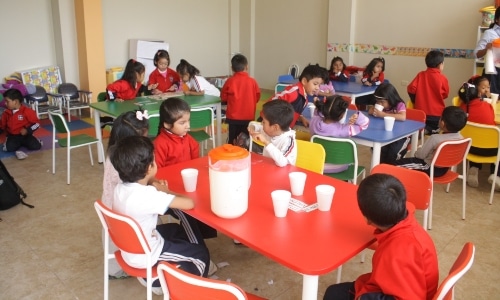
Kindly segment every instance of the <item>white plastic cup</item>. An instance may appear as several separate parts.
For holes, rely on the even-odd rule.
[[[498,100],[499,94],[493,93],[490,94],[491,99],[493,102],[497,102]]]
[[[183,180],[184,188],[186,192],[192,192],[196,191],[197,180],[198,174],[198,169],[188,168],[187,169],[183,169],[181,172],[182,180]]]
[[[375,104],[374,107],[375,109],[379,111],[383,111],[384,107],[383,106],[379,104]]]
[[[332,202],[335,191],[335,187],[334,187],[330,185],[319,185],[317,186],[316,187],[316,194],[318,206],[318,210],[323,211],[329,211],[331,207]]]
[[[283,190],[276,190],[272,192],[271,191],[271,195],[273,204],[274,212],[276,217],[286,217],[290,200],[291,198],[291,194],[289,191]]]
[[[315,108],[316,108],[314,103],[309,103],[308,106],[310,112],[310,116],[311,120],[314,115]]]
[[[385,116],[387,117],[384,117],[385,130],[388,131],[392,131],[394,126],[395,118],[396,117]]]
[[[295,196],[302,196],[303,194],[307,174],[303,172],[291,172],[290,174],[289,172],[289,177],[291,190],[291,194]]]
[[[483,101],[488,102],[486,103],[492,104],[492,99],[490,98],[483,98]]]

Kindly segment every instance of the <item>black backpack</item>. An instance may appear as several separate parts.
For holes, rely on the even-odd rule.
[[[20,203],[34,209],[34,206],[26,203],[25,204],[24,200],[27,196],[21,187],[15,182],[13,177],[10,175],[2,161],[0,159],[0,210],[5,210],[10,208]]]

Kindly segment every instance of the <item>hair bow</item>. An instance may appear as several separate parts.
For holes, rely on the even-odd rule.
[[[144,110],[144,112],[138,111],[136,113],[136,118],[141,121],[144,119],[149,119],[149,116],[147,110]]]

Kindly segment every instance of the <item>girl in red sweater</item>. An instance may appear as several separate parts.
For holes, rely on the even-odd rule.
[[[152,93],[154,95],[163,93],[168,92],[174,92],[178,90],[180,82],[180,78],[177,72],[170,68],[169,69],[170,61],[169,53],[165,50],[162,49],[157,51],[153,59],[155,67],[157,67],[149,76],[148,84],[153,86]]]
[[[125,100],[132,100],[143,93],[155,87],[152,85],[148,87],[142,84],[145,74],[145,68],[143,64],[131,58],[127,63],[126,67],[122,76],[120,79],[108,85],[106,89],[108,99],[113,100],[118,102],[122,102]]]

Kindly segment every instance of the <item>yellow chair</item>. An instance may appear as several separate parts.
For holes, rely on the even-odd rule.
[[[311,135],[309,131],[300,130],[296,130],[296,138],[297,140],[310,141]]]
[[[452,100],[452,105],[455,106],[460,106],[461,102],[460,98],[457,96],[455,96]]]
[[[412,101],[410,100],[409,99],[406,103],[406,108],[414,109],[414,105]]]
[[[487,125],[471,122],[467,122],[466,126],[460,132],[464,138],[472,138],[472,147],[481,148],[498,148],[496,156],[481,156],[469,153],[467,156],[467,160],[477,163],[491,163],[495,164],[495,169],[494,174],[496,175],[498,171],[499,166],[500,152],[500,130],[497,126],[491,125]],[[494,194],[495,190],[495,182],[493,180],[490,195],[489,204],[492,204]]]
[[[296,139],[297,147],[297,155],[296,166],[301,168],[321,174],[323,174],[325,158],[326,156],[325,150],[321,144]]]

